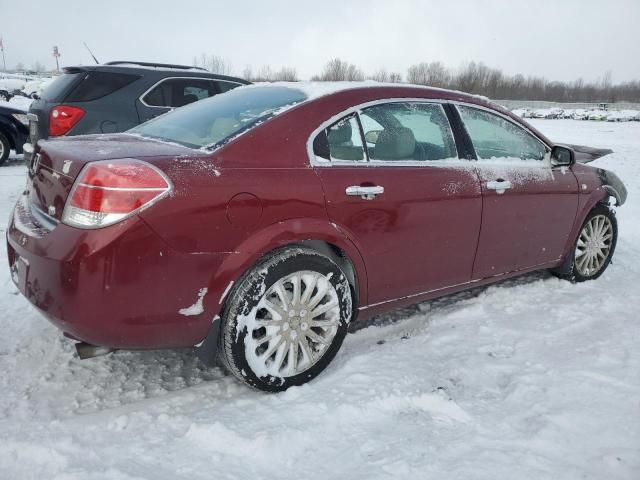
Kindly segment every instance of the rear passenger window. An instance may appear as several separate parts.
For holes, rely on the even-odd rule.
[[[365,157],[360,129],[356,115],[353,114],[337,122],[326,130],[326,134],[329,148],[330,158],[332,160],[363,161]]]
[[[439,160],[457,157],[454,140],[447,117],[442,108],[439,104],[418,103],[390,103],[373,106],[365,109],[359,114],[362,122],[370,160],[393,161],[416,161]]]
[[[172,78],[163,81],[157,85],[148,93],[141,100],[149,106],[164,107],[174,108],[183,106],[196,101],[213,96],[217,93],[215,85],[213,81],[204,79],[178,78]]]
[[[131,74],[97,71],[89,71],[86,75],[64,100],[70,102],[86,102],[98,99],[114,92],[130,84],[141,77],[140,76]]]

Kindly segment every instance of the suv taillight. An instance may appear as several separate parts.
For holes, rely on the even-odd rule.
[[[151,165],[143,161],[131,159],[92,162],[86,165],[79,175],[67,200],[62,218],[65,224],[82,228],[99,228],[114,224],[142,210],[169,193],[171,189],[170,182],[161,172]]]
[[[64,105],[58,105],[51,110],[49,121],[49,136],[62,136],[69,132],[80,120],[84,116],[85,112],[82,108]]]

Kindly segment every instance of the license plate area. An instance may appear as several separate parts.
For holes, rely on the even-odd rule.
[[[29,265],[28,261],[16,253],[14,261],[10,268],[11,272],[11,276],[13,281],[20,291],[21,293],[26,294],[26,288],[28,275]]]

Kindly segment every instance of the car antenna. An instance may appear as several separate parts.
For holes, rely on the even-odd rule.
[[[87,49],[94,60],[96,64],[99,64],[99,62],[95,56],[86,43],[86,42],[83,41],[83,43],[86,48]]]

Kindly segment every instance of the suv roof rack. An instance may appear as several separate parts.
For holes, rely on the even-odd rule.
[[[204,68],[193,66],[189,66],[173,64],[168,64],[148,62],[128,61],[112,61],[102,64],[105,65],[135,65],[147,67],[167,68],[176,69],[195,69],[197,70],[208,71]]]

